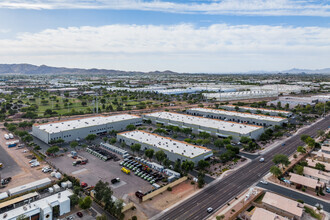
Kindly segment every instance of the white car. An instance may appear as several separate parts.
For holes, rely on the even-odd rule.
[[[40,164],[37,160],[37,162],[31,164],[31,167],[35,167],[40,166]]]
[[[29,152],[26,150],[21,151],[24,153],[25,153]]]
[[[269,183],[267,181],[263,180],[261,180],[260,183],[267,185]]]
[[[212,209],[214,208],[210,207],[208,209],[207,207],[207,212],[210,213],[214,210]]]
[[[33,163],[38,162],[37,159],[33,159],[29,161],[29,163]]]
[[[260,162],[264,162],[266,160],[264,158],[260,158],[259,161]]]
[[[51,172],[53,170],[49,167],[44,167],[43,169],[42,167],[42,172],[47,173],[47,172]]]

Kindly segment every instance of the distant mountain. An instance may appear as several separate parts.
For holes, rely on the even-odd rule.
[[[30,75],[37,74],[88,74],[140,74],[145,72],[131,71],[110,70],[106,69],[98,69],[94,68],[92,69],[72,68],[58,67],[54,67],[43,65],[39,66],[28,64],[0,64],[0,74],[26,74]],[[174,72],[167,70],[165,71],[159,71],[149,72],[147,73],[162,74],[174,74],[177,72]]]
[[[293,68],[293,69],[282,71],[280,72],[284,73],[299,74],[299,73],[312,74],[330,74],[330,68],[318,69],[313,70],[309,69],[301,69]]]

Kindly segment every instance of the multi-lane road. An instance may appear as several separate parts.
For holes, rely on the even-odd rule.
[[[317,130],[324,130],[330,126],[330,116],[327,116],[326,118],[309,127],[298,135],[293,136],[287,139],[284,146],[280,145],[267,152],[225,178],[211,185],[195,195],[161,215],[158,219],[175,220],[173,219],[183,220],[187,219],[192,220],[201,220],[206,218],[211,214],[207,213],[207,207],[211,207],[215,210],[220,208],[233,198],[258,181],[266,174],[268,173],[270,168],[273,164],[272,159],[275,154],[281,154],[290,155],[294,153],[299,145],[304,145],[300,139],[301,134],[316,135]],[[259,160],[260,157],[265,158],[265,162],[260,164]]]

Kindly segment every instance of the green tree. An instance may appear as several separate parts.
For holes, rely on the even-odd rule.
[[[86,136],[85,140],[90,142],[96,139],[97,136],[94,134],[90,134]]]
[[[282,173],[279,167],[277,166],[272,166],[270,169],[270,173],[271,173],[276,177],[278,177],[282,175]]]
[[[58,152],[59,152],[59,147],[57,146],[53,146],[49,148],[48,148],[46,152],[46,153],[50,154],[54,154]]]
[[[300,136],[300,138],[304,143],[306,140],[309,136],[304,134]]]
[[[190,171],[192,171],[195,165],[194,162],[185,160],[185,161],[182,162],[181,167],[184,173],[185,174],[186,174]]]
[[[149,158],[149,159],[153,159],[152,158],[154,154],[154,150],[152,149],[149,149],[145,150],[145,156]]]
[[[306,149],[302,146],[298,146],[297,148],[297,152],[302,153],[302,154],[306,153]]]
[[[132,145],[131,146],[131,150],[133,151],[133,155],[135,151],[136,152],[140,151],[141,147],[141,144],[134,144]]]
[[[281,164],[283,168],[285,166],[286,166],[290,164],[290,162],[287,156],[282,154],[278,154],[274,156],[272,161],[276,164]]]
[[[199,172],[198,175],[198,182],[197,180],[198,186],[199,188],[203,188],[203,187],[205,183],[205,179],[204,181],[205,174],[203,172]]]
[[[322,171],[325,171],[325,165],[321,163],[316,163],[315,168]]]
[[[302,175],[303,175],[304,171],[304,166],[299,165],[295,165],[294,169],[297,174]]]
[[[85,198],[81,198],[79,202],[79,207],[85,210],[89,209],[90,208],[92,204],[92,200],[90,196],[86,196]]]
[[[126,126],[126,130],[127,130],[131,131],[136,129],[136,126],[132,124]]]
[[[224,144],[222,140],[218,139],[214,141],[214,143],[215,147],[220,148],[224,147]]]
[[[73,141],[70,143],[70,147],[74,149],[78,146],[78,142],[77,141]]]
[[[97,215],[96,220],[107,220],[107,218],[105,214],[104,214],[100,216],[98,216]]]
[[[72,208],[79,204],[79,198],[77,194],[73,194],[70,198],[70,204],[71,208]]]
[[[248,137],[243,136],[243,137],[240,138],[240,142],[244,144],[250,143],[249,142],[251,139]]]
[[[199,160],[197,165],[200,170],[203,170],[211,165],[210,164],[209,162],[204,160],[200,160],[200,162]]]
[[[156,160],[161,163],[163,161],[165,161],[163,160],[167,157],[165,153],[163,152],[165,151],[159,150],[161,151],[157,151],[155,154]]]

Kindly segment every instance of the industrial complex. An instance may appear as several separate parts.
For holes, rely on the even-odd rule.
[[[226,105],[221,105],[223,106],[219,106],[223,109],[233,111],[235,110],[243,112],[247,112],[247,111],[251,113],[260,113],[269,115],[274,116],[282,115],[285,116],[290,116],[292,113],[288,111],[280,110],[276,110],[261,108],[256,108],[245,106]]]
[[[257,125],[262,126],[270,126],[281,125],[288,122],[289,121],[285,118],[280,117],[276,116],[258,115],[258,114],[245,113],[233,111],[228,111],[215,109],[205,108],[193,108],[186,111],[189,114],[196,116],[201,116],[209,118],[225,120],[226,121],[231,121],[241,123],[245,123]]]
[[[191,128],[194,133],[206,132],[219,137],[225,137],[232,136],[234,140],[239,140],[241,136],[246,136],[251,138],[256,139],[263,133],[264,129],[263,127],[255,125],[250,125],[242,124],[234,122],[223,121],[218,119],[213,119],[205,118],[198,116],[194,116],[176,113],[168,112],[157,112],[144,115],[143,118],[147,120],[150,119],[154,123],[160,123],[160,124],[177,126],[183,128]]]
[[[62,139],[66,142],[84,138],[90,134],[100,134],[105,133],[112,130],[120,131],[125,129],[127,125],[133,124],[134,125],[139,125],[142,123],[142,119],[138,116],[126,114],[120,114],[122,115],[104,116],[92,117],[70,120],[55,122],[54,123],[38,124],[33,125],[32,130],[33,135],[46,143],[60,139]]]
[[[178,159],[182,161],[187,160],[192,161],[196,163],[201,160],[209,158],[213,155],[212,150],[207,148],[195,145],[165,137],[143,131],[136,130],[134,131],[130,131],[117,134],[117,138],[119,142],[123,142],[130,146],[137,143],[141,145],[141,150],[152,149],[155,151],[163,150],[167,156],[169,160],[174,161],[178,160]]]

